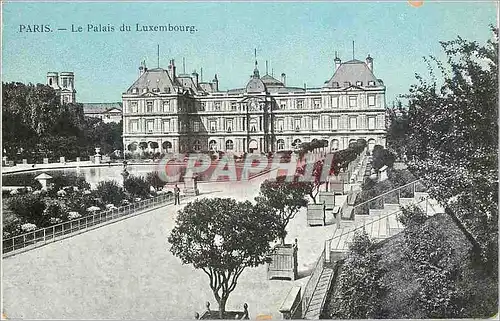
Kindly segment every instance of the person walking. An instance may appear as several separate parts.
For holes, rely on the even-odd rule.
[[[175,184],[174,191],[174,205],[176,205],[180,204],[180,188],[176,185],[178,184]]]

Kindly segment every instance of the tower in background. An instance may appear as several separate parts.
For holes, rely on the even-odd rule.
[[[56,72],[47,72],[47,85],[48,85],[55,89],[61,100],[61,103],[65,104],[68,103],[76,103],[76,91],[74,85],[74,72],[61,72],[60,74]]]

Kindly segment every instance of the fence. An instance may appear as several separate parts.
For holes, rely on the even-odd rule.
[[[90,230],[103,225],[116,219],[128,216],[142,210],[153,208],[157,206],[174,200],[173,195],[168,194],[165,194],[148,199],[117,208],[104,211],[44,228],[3,240],[3,254],[24,249],[25,251],[67,237],[76,232],[82,232]],[[180,197],[184,198],[184,194]]]
[[[323,250],[316,263],[309,280],[305,286],[302,298],[302,311],[303,315],[305,315],[313,297],[316,288],[322,273],[325,261],[325,250]]]

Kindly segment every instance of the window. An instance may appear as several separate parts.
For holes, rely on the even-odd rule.
[[[349,107],[356,107],[357,105],[357,97],[355,96],[349,96]]]
[[[337,139],[333,139],[331,142],[331,151],[334,151],[339,149],[339,141]]]
[[[216,131],[217,126],[216,121],[212,120],[210,122],[210,131],[213,133],[217,132]]]
[[[166,113],[171,111],[170,106],[170,101],[168,100],[164,101],[163,102],[163,112],[165,112]]]
[[[163,120],[163,131],[164,133],[168,133],[171,132],[170,120]]]
[[[286,110],[287,105],[286,100],[281,100],[280,103],[280,109],[284,110],[285,108]]]
[[[164,92],[166,93],[170,93],[171,91],[172,90],[168,87],[164,87]]]
[[[312,120],[312,130],[315,131],[319,130],[319,117],[314,117]]]
[[[138,88],[133,88],[132,91],[133,94],[138,94],[139,90]]]
[[[196,151],[200,151],[201,149],[201,144],[200,140],[195,140],[194,144],[193,145],[193,149]]]
[[[356,84],[356,86],[362,86],[363,84],[363,82],[361,81],[357,81]]]
[[[138,132],[139,130],[138,125],[138,121],[136,120],[132,120],[131,119],[129,127],[130,125],[131,132]]]
[[[231,110],[233,111],[237,111],[237,102],[231,102]]]
[[[200,122],[198,121],[193,121],[193,131],[195,132],[199,132],[200,130]]]
[[[142,93],[144,93],[148,92],[148,88],[147,87],[142,89]]]
[[[338,117],[332,117],[331,120],[331,129],[333,130],[337,130],[338,128]]]
[[[314,108],[317,109],[321,108],[321,103],[320,99],[315,99],[314,102]]]
[[[147,129],[148,132],[151,133],[153,132],[154,126],[154,121],[150,120],[152,121],[147,121],[146,125]]]
[[[337,82],[333,82],[333,87],[335,88],[339,88],[339,83]]]
[[[220,111],[221,107],[221,103],[219,102],[215,102],[214,105],[214,110],[216,111]]]
[[[146,104],[146,112],[148,113],[152,113],[153,111],[153,101],[147,101]]]
[[[199,109],[197,110],[201,111],[205,111],[206,105],[206,103],[205,102],[201,102],[199,106]]]
[[[333,96],[332,99],[332,108],[338,108],[339,97],[337,96]]]
[[[352,116],[349,120],[349,129],[351,130],[355,130],[357,126],[357,118],[353,117]]]
[[[245,131],[246,129],[245,130],[246,126],[246,118],[242,118],[242,130]]]
[[[300,126],[301,126],[300,122],[301,122],[300,118],[296,118],[295,120],[294,118],[294,127],[295,131],[298,131],[296,132],[300,131]]]
[[[351,84],[349,81],[345,81],[347,82],[344,82],[344,87],[348,87],[352,85]]]
[[[153,87],[152,92],[160,92],[160,89],[158,88],[154,88]]]
[[[304,101],[302,100],[297,100],[297,109],[303,109]]]
[[[375,81],[368,81],[368,86],[375,86]]]
[[[68,85],[67,78],[63,78],[63,86],[64,88],[68,87]]]
[[[279,139],[277,142],[277,149],[280,150],[284,150],[285,148],[285,143],[283,139]]]
[[[256,131],[257,125],[257,120],[253,119],[252,119],[250,123],[250,131],[252,132],[256,132],[257,130]]]
[[[129,112],[132,113],[137,113],[138,111],[138,105],[137,101],[133,101],[129,102]]]
[[[234,144],[232,140],[227,140],[226,143],[226,150],[233,150]]]
[[[209,143],[209,149],[212,150],[217,150],[217,142],[215,140],[211,140]]]
[[[368,95],[368,105],[371,106],[375,106],[375,95]]]
[[[233,132],[232,131],[233,124],[233,120],[231,119],[227,119],[226,122],[226,131],[229,133]]]
[[[368,120],[368,129],[370,130],[374,130],[375,128],[375,117],[369,117]]]
[[[277,130],[278,132],[282,132],[284,127],[284,121],[283,119],[279,119],[277,123]]]

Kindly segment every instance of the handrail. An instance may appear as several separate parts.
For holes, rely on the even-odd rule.
[[[304,289],[304,293],[303,293],[301,302],[302,306],[302,314],[305,315],[313,297],[316,287],[319,282],[325,261],[325,250],[324,248],[319,257],[311,274],[311,276],[306,285]]]
[[[357,230],[373,223],[381,220],[388,217],[389,216],[402,212],[402,209],[400,205],[400,208],[397,210],[383,216],[379,216],[378,218],[372,220],[367,223],[363,221],[363,224],[358,227],[351,229],[346,232],[342,233],[341,234],[326,240],[324,241],[326,242],[334,240]],[[426,203],[428,200],[428,198],[425,199],[420,201],[413,204],[413,205],[417,205],[425,201]]]
[[[418,179],[414,181],[413,181],[402,186],[400,186],[389,191],[374,197],[373,198],[363,202],[359,204],[357,204],[353,206],[353,210],[361,206],[371,202],[385,196],[386,195],[393,193],[406,187],[412,185],[416,184],[418,182],[423,181],[423,179]]]

